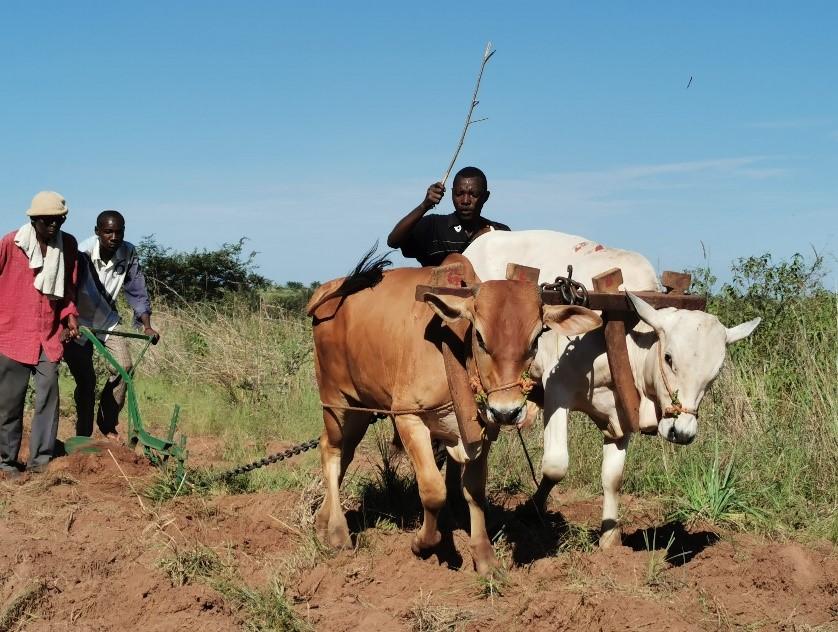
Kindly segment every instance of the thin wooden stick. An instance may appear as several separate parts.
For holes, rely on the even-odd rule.
[[[492,44],[489,40],[484,51],[481,65],[474,90],[470,106],[467,115],[465,124],[456,149],[452,159],[443,177],[440,181],[444,187],[446,182],[462,148],[467,131],[471,124],[481,121],[486,120],[485,118],[474,121],[471,118],[474,110],[479,102],[477,98],[482,77],[486,64],[495,52],[492,48]]]
[[[268,513],[267,515],[272,519],[278,523],[287,530],[300,536],[304,535],[298,530],[272,514]]]
[[[142,498],[136,491],[134,487],[110,449],[107,449],[107,451],[110,456],[119,470],[121,474],[128,484],[133,494],[134,493],[138,500],[141,508],[144,512],[148,512],[143,502]]]

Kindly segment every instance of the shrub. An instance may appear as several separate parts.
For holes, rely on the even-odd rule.
[[[299,282],[289,281],[284,286],[275,286],[262,292],[262,299],[263,303],[271,307],[277,307],[287,312],[292,315],[305,316],[305,307],[314,292],[321,284],[317,282],[313,282],[308,288]]]
[[[271,285],[269,280],[255,272],[255,251],[243,258],[244,237],[234,244],[224,244],[216,250],[194,250],[190,252],[177,252],[158,244],[153,235],[144,237],[136,248],[151,292],[156,300],[170,301],[180,299],[189,302],[216,301],[230,294],[239,295],[251,301],[258,296],[258,291]]]

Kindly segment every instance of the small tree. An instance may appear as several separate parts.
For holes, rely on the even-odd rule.
[[[835,294],[824,288],[823,282],[826,272],[824,258],[815,251],[813,258],[807,258],[800,254],[775,262],[770,254],[740,258],[732,264],[732,280],[722,285],[720,292],[709,294],[708,311],[718,316],[723,323],[731,325],[759,316],[763,321],[746,344],[735,345],[727,351],[732,357],[752,356],[755,362],[765,358],[783,358],[783,362],[797,362],[800,348],[835,348]],[[794,388],[779,378],[800,376],[802,369],[777,370],[779,388]],[[804,343],[797,339],[802,336]]]
[[[258,291],[271,285],[269,280],[255,272],[255,252],[251,252],[246,258],[242,256],[245,238],[241,238],[237,243],[226,243],[216,250],[194,250],[190,252],[178,252],[160,245],[151,234],[142,238],[137,248],[138,254],[151,291],[156,300],[170,300],[179,298],[190,302],[213,301],[232,295],[252,298]]]

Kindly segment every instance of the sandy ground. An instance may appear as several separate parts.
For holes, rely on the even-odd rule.
[[[311,500],[296,492],[181,498],[157,508],[137,495],[155,473],[153,467],[125,447],[115,446],[94,455],[77,454],[55,460],[47,473],[0,483],[0,621],[22,594],[41,586],[34,607],[10,629],[43,630],[200,630],[204,632],[241,629],[246,614],[202,581],[175,587],[157,561],[200,542],[234,564],[241,579],[253,587],[264,587],[277,568],[303,567],[287,590],[298,614],[315,629],[331,631],[437,629],[496,630],[838,630],[838,553],[829,543],[800,544],[658,523],[639,501],[625,498],[627,520],[622,547],[606,551],[559,550],[564,521],[595,525],[599,511],[599,500],[575,499],[569,491],[554,498],[551,512],[543,522],[520,506],[521,499],[512,498],[491,510],[490,521],[510,566],[499,594],[479,596],[484,587],[473,572],[465,532],[458,528],[441,552],[420,560],[410,553],[408,530],[369,528],[357,532],[358,547],[305,565],[306,535],[299,527],[300,507]],[[215,451],[213,438],[190,438],[192,466],[208,463]],[[358,524],[359,511],[350,511],[350,526]],[[272,467],[294,467],[292,462]]]

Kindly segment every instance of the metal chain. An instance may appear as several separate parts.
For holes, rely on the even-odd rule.
[[[318,447],[320,443],[320,437],[317,437],[281,452],[273,454],[247,464],[241,465],[215,476],[215,480],[222,480],[260,468],[287,459]],[[376,423],[380,418],[376,416],[370,424]]]
[[[578,281],[572,279],[573,268],[572,265],[568,265],[568,273],[567,277],[557,276],[553,284],[541,284],[541,291],[549,291],[556,292],[562,297],[562,304],[569,305],[578,305],[588,307],[588,292],[584,285]]]
[[[318,437],[278,453],[268,456],[256,461],[240,466],[216,476],[216,479],[225,479],[257,469],[268,465],[297,455],[315,448],[319,445],[320,439]]]

